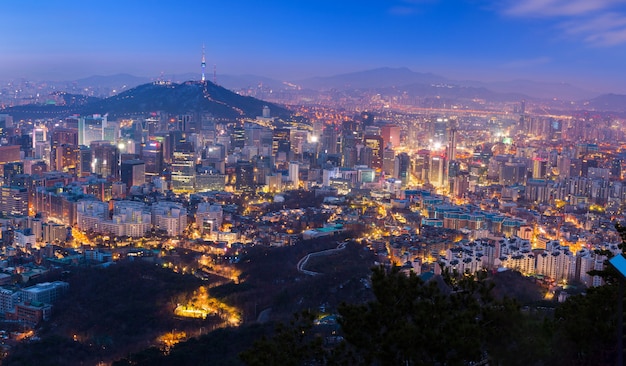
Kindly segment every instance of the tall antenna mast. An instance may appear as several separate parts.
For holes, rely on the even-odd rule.
[[[202,51],[201,68],[201,81],[204,82],[205,82],[205,70],[206,66],[205,51],[205,47],[203,43],[202,47]]]
[[[213,83],[217,85],[216,74],[216,66],[214,63],[213,78]]]

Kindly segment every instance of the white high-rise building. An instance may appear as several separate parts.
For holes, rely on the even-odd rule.
[[[95,115],[80,117],[78,123],[78,144],[81,145],[89,146],[92,141],[98,141],[105,140],[104,132],[107,127],[107,115],[102,116],[98,114],[93,114]]]
[[[98,233],[104,233],[116,236],[121,236],[142,237],[151,228],[152,224],[151,216],[147,206],[143,202],[123,201],[115,201],[114,204],[112,217],[108,219],[108,203],[97,201],[80,201],[77,206],[77,224],[79,229],[84,230],[92,230]]]
[[[299,188],[300,184],[299,175],[299,171],[300,163],[298,162],[293,162],[293,161],[289,163],[289,181],[291,181],[294,188]]]
[[[198,204],[198,208],[196,212],[196,224],[199,229],[203,232],[211,233],[218,230],[222,223],[223,217],[223,210],[221,205],[213,204],[206,202],[202,202]]]
[[[187,226],[187,210],[180,204],[172,202],[158,202],[153,204],[151,209],[152,213],[152,222],[155,228],[167,231],[168,235],[173,236],[181,235]]]

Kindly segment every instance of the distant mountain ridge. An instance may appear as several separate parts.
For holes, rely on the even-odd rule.
[[[318,77],[302,80],[295,82],[305,88],[316,89],[360,89],[385,88],[395,86],[401,86],[413,84],[428,84],[449,82],[446,78],[441,76],[429,73],[420,73],[412,71],[407,68],[393,68],[386,67],[374,69],[325,77]]]
[[[480,85],[494,92],[503,93],[515,93],[528,95],[532,97],[546,99],[557,99],[574,101],[597,96],[598,93],[589,91],[572,85],[567,83],[561,83],[539,82],[521,79],[515,79],[517,80],[480,83]]]
[[[626,113],[626,95],[620,94],[604,94],[595,98],[590,99],[582,102],[581,105],[581,109],[601,111],[608,111],[615,112]]]
[[[262,114],[263,106],[269,106],[273,116],[286,117],[291,114],[288,110],[275,104],[266,102],[255,98],[242,96],[210,82],[186,82],[181,84],[171,83],[150,83],[141,85],[108,98],[102,99],[92,98],[86,103],[67,103],[63,106],[35,105],[30,105],[6,108],[2,113],[8,113],[19,119],[30,118],[43,118],[58,117],[75,113],[80,114],[108,114],[113,118],[143,114],[156,111],[161,111],[172,114],[180,114],[194,112],[211,113],[215,118],[226,119],[253,118]]]
[[[525,80],[486,82],[471,80],[453,80],[437,74],[415,72],[405,67],[383,67],[374,69],[322,77],[316,77],[299,80],[281,80],[255,75],[216,75],[217,84],[206,82],[211,88],[218,87],[223,90],[214,89],[211,93],[225,96],[225,90],[241,91],[244,95],[254,89],[264,89],[262,94],[272,90],[277,91],[289,90],[296,93],[300,92],[312,97],[317,93],[323,93],[327,91],[380,93],[392,96],[406,94],[412,97],[423,99],[445,97],[448,103],[453,103],[455,98],[477,103],[479,99],[500,102],[514,102],[523,99],[549,102],[556,108],[601,110],[603,108],[613,111],[625,111],[618,93],[601,95],[566,83],[540,82]],[[95,76],[62,83],[70,93],[77,94],[89,90],[92,95],[101,95],[122,94],[140,85],[145,85],[148,79],[125,74],[106,76]],[[234,118],[238,113],[235,108],[227,111],[223,104],[204,101],[193,93],[189,94],[181,88],[177,88],[172,98],[179,99],[180,106],[165,101],[145,100],[140,104],[145,107],[166,107],[172,110],[178,110],[186,108],[211,108],[217,110],[227,118]],[[21,109],[26,115],[33,115],[33,110],[42,119],[61,110],[67,110],[68,106],[41,110],[38,106],[14,107],[13,112],[18,114]],[[158,80],[184,81],[188,88],[195,82],[187,82],[183,80],[197,80],[200,75],[195,73],[163,75]],[[107,109],[105,104],[114,104],[127,114],[134,109],[114,97],[106,102],[94,102],[93,108],[99,111]],[[243,115],[251,115],[247,108],[243,108]],[[225,105],[235,105],[238,103],[226,101]],[[180,100],[185,94],[190,100]],[[209,75],[207,79],[213,80],[213,75]],[[276,106],[272,110],[280,111]],[[154,93],[159,94],[155,88]]]
[[[393,87],[401,89],[411,86],[410,89],[415,89],[415,85],[446,85],[460,87],[488,89],[490,93],[502,93],[540,99],[551,99],[580,100],[597,96],[599,94],[564,83],[558,83],[538,82],[520,79],[508,81],[486,82],[467,80],[453,80],[436,74],[415,72],[407,68],[390,68],[386,67],[319,78],[312,78],[295,82],[305,88],[318,89],[337,89],[341,90],[356,89],[375,89]]]
[[[124,73],[120,74],[116,74],[107,76],[97,75],[79,79],[71,82],[81,88],[89,88],[87,87],[97,86],[101,88],[114,88],[119,91],[132,88],[139,85],[151,82],[150,78],[134,76],[134,75]]]

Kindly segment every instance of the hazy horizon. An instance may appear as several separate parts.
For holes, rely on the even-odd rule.
[[[565,83],[594,92],[626,93],[626,76],[622,71],[626,58],[626,6],[615,0],[590,2],[582,0],[528,0],[522,1],[460,0],[330,1],[292,2],[286,1],[218,3],[184,0],[171,4],[156,4],[146,1],[85,2],[63,0],[55,2],[28,1],[4,4],[0,32],[6,36],[1,48],[0,80],[30,79],[54,81],[79,79],[96,75],[113,75],[123,73],[150,78],[174,74],[199,73],[203,43],[206,51],[206,73],[212,76],[214,64],[218,75],[255,75],[288,81],[318,76],[322,77],[386,67],[406,67],[415,72],[431,73],[455,80],[473,80],[487,82],[522,79],[540,82]]]

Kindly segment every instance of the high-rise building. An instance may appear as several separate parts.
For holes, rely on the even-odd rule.
[[[40,176],[44,173],[48,171],[48,167],[46,163],[43,161],[38,161],[40,162],[33,163],[31,166],[31,170],[30,174],[34,176]]]
[[[381,136],[383,139],[383,145],[385,148],[390,147],[398,147],[400,144],[400,127],[392,124],[388,124],[381,127]]]
[[[382,169],[383,153],[384,148],[383,143],[383,138],[379,135],[364,135],[364,143],[365,147],[371,149],[371,158],[370,167],[376,169]]]
[[[442,188],[445,184],[445,158],[438,155],[431,156],[429,173],[429,182],[437,188]]]
[[[31,175],[29,174],[15,174],[10,177],[10,180],[9,180],[4,184],[13,187],[25,188],[29,189],[32,188],[32,183],[33,179]]]
[[[163,143],[156,141],[150,141],[145,144],[142,150],[140,155],[142,160],[145,162],[145,172],[147,177],[150,178],[161,175],[163,172]]]
[[[456,126],[453,126],[450,130],[450,139],[448,149],[448,158],[451,162],[456,160],[456,156],[458,133]]]
[[[219,230],[223,220],[223,210],[221,205],[215,204],[211,204],[207,202],[202,202],[198,204],[198,208],[196,212],[196,224],[199,229],[204,233],[210,233]]]
[[[46,142],[47,140],[47,132],[48,130],[46,126],[41,124],[33,127],[32,138],[32,146],[34,147],[36,146],[38,142]]]
[[[622,167],[622,159],[618,158],[614,158],[611,163],[610,174],[611,174],[611,178],[615,180],[619,180],[621,179]]]
[[[4,186],[0,187],[0,213],[4,216],[12,216],[17,215],[28,216],[28,199],[29,197],[27,188]]]
[[[230,136],[231,140],[231,148],[234,149],[243,149],[245,145],[246,139],[245,131],[247,131],[241,126],[234,126]]]
[[[235,187],[237,191],[246,190],[252,190],[255,188],[254,177],[254,167],[252,163],[248,161],[238,161],[235,166]]]
[[[121,182],[125,183],[126,187],[139,186],[145,183],[145,164],[142,160],[134,159],[122,162],[121,167]]]
[[[107,126],[107,115],[102,116],[98,114],[95,114],[90,116],[80,116],[78,123],[78,144],[88,146],[90,145],[92,141],[98,141],[105,140],[105,135],[104,133]]]
[[[548,162],[547,160],[542,158],[537,157],[533,159],[532,164],[532,178],[535,179],[541,179],[545,178],[548,172]]]
[[[78,131],[79,121],[80,119],[80,115],[76,114],[66,117],[61,126],[64,128],[73,129],[74,131]]]
[[[433,123],[433,142],[439,144],[444,147],[448,141],[448,124],[449,122],[447,118],[436,118]]]
[[[329,125],[324,127],[321,138],[321,153],[335,154],[339,151],[337,147],[338,147],[339,135],[337,130],[334,125]]]
[[[287,154],[291,151],[290,136],[290,129],[274,129],[272,136],[272,156],[276,156],[278,153],[282,152]]]
[[[173,153],[171,168],[171,174],[172,190],[177,193],[182,192],[191,192],[194,190],[195,182],[195,174],[196,158],[193,146],[190,142],[178,143]]]
[[[91,148],[83,145],[80,145],[78,153],[78,160],[76,170],[76,174],[79,176],[87,176],[91,174],[91,169],[92,155]]]
[[[90,145],[92,156],[92,161],[91,163],[92,167],[91,171],[96,174],[100,175],[104,178],[110,177],[119,178],[119,171],[120,163],[119,161],[120,155],[118,147],[112,144],[108,141],[92,141]]]
[[[510,186],[515,184],[524,183],[527,169],[525,164],[522,162],[506,162],[500,167],[499,176],[499,184],[506,186]]]
[[[77,145],[63,144],[56,148],[56,160],[55,158],[56,165],[55,170],[65,172],[75,172],[77,166],[79,162],[79,155],[80,149]]]
[[[102,128],[102,139],[105,140],[109,141],[113,143],[120,137],[119,128],[117,123],[114,123],[108,122],[106,126]]]
[[[20,145],[2,145],[0,148],[0,164],[11,162],[17,162],[21,160],[20,151]]]
[[[405,186],[409,183],[410,177],[410,158],[408,154],[403,152],[399,154],[395,157],[395,165],[394,170],[395,174],[395,178],[402,180],[402,185]]]
[[[257,149],[261,147],[261,140],[263,129],[260,125],[252,124],[249,126],[245,126],[245,136],[246,140],[245,145],[246,146],[256,147]]]
[[[396,177],[395,168],[395,158],[396,158],[394,149],[389,148],[385,148],[383,152],[383,164],[382,168],[384,173],[385,171],[386,176],[392,177]]]
[[[181,235],[187,226],[187,211],[181,204],[172,202],[162,202],[153,203],[151,208],[152,220],[154,227],[167,231],[168,235],[172,236]]]
[[[21,162],[10,162],[12,163],[8,163],[4,164],[3,174],[4,176],[4,184],[9,186],[12,179],[12,177],[18,174],[24,174],[24,164]]]
[[[57,166],[57,150],[61,145],[65,145],[78,146],[78,142],[79,138],[77,130],[68,128],[57,127],[52,131],[50,143],[50,170],[56,170]]]
[[[300,181],[299,178],[300,163],[293,161],[289,163],[289,180],[291,181],[294,188],[299,188]]]

